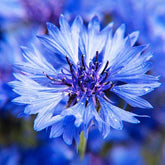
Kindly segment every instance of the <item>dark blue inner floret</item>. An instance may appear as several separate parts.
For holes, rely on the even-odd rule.
[[[96,107],[100,107],[100,104],[97,95],[99,95],[103,97],[108,101],[109,101],[107,97],[106,96],[106,92],[110,90],[113,86],[113,84],[109,81],[107,81],[108,75],[109,77],[108,71],[109,61],[105,64],[104,68],[100,71],[102,67],[100,62],[98,60],[99,53],[97,50],[96,54],[95,59],[89,63],[89,67],[86,63],[85,60],[85,55],[82,55],[80,61],[76,66],[71,62],[67,56],[66,55],[66,60],[68,64],[69,68],[70,69],[65,68],[62,70],[62,74],[59,74],[57,79],[55,79],[45,74],[49,79],[53,81],[54,84],[59,85],[64,85],[68,86],[67,90],[69,98],[67,105],[67,107],[70,107],[74,105],[80,100],[84,98],[86,99],[85,107],[86,105],[87,107],[89,99],[91,99]]]

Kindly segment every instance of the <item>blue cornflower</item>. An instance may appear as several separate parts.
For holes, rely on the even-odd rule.
[[[50,137],[57,137],[63,135],[63,139],[67,144],[71,144],[74,138],[78,145],[80,132],[84,131],[87,138],[90,125],[95,125],[100,131],[104,138],[109,134],[111,127],[115,129],[122,129],[123,126],[122,121],[133,123],[139,123],[139,120],[134,117],[141,117],[136,114],[126,111],[112,101],[112,95],[114,94],[122,98],[125,102],[134,107],[147,108],[152,108],[152,105],[141,97],[160,85],[158,78],[145,73],[151,68],[150,58],[153,56],[146,50],[148,46],[134,46],[139,34],[138,32],[134,32],[125,37],[125,26],[121,25],[113,35],[112,29],[113,23],[108,24],[103,30],[100,30],[100,24],[96,16],[89,23],[87,28],[83,25],[83,21],[81,17],[76,17],[71,27],[63,15],[59,19],[60,29],[51,23],[47,23],[48,27],[48,35],[44,35],[39,37],[41,41],[50,51],[54,52],[54,56],[61,56],[65,58],[64,63],[61,63],[61,68],[57,68],[53,63],[53,58],[49,59],[47,54],[43,54],[34,45],[32,49],[23,48],[23,55],[27,61],[16,64],[17,68],[24,74],[18,73],[13,74],[17,80],[9,83],[14,87],[14,91],[21,96],[14,99],[15,102],[27,104],[24,112],[28,114],[37,114],[34,124],[34,129],[38,131],[50,126]]]

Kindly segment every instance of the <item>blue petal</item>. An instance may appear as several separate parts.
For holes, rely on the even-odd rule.
[[[48,113],[39,113],[37,116],[37,117],[34,122],[34,130],[39,131],[56,123],[60,121],[63,117],[59,116],[61,115],[52,116],[52,113],[46,112]]]
[[[117,95],[123,99],[129,104],[134,107],[145,108],[153,108],[151,104],[147,101],[135,95],[129,94],[125,92],[121,91],[113,90]]]
[[[102,100],[102,104],[100,112],[100,115],[103,120],[107,124],[115,129],[122,129],[123,127],[121,120],[117,114],[112,109],[107,102]]]
[[[95,18],[94,16],[90,22],[89,22],[88,26],[88,30],[91,31],[99,32],[100,30],[100,24],[99,20],[97,16],[95,16]]]
[[[66,117],[65,117],[63,125],[64,132],[63,133],[63,138],[65,142],[69,145],[72,144],[73,139],[75,139],[78,146],[80,133],[82,130],[82,128],[80,127],[75,127],[74,123],[75,121],[75,117],[73,116],[68,116]]]
[[[134,45],[136,42],[139,36],[139,31],[136,31],[134,32],[130,34],[129,33],[129,38],[131,41],[131,46],[135,46]],[[127,38],[126,37],[126,39],[127,39]]]
[[[113,91],[115,92],[116,90],[119,94],[121,90],[122,92],[137,96],[142,96],[154,90],[154,88],[161,86],[160,85],[160,83],[156,82],[155,83],[149,84],[127,84],[118,86],[114,86],[112,90]]]
[[[63,120],[60,121],[52,125],[50,135],[49,137],[51,138],[55,138],[61,136],[63,132]]]
[[[119,80],[117,81],[122,81],[128,83],[146,83],[151,84],[157,82],[159,79],[159,77],[157,77],[150,75],[145,74],[143,75],[131,75],[127,74],[129,75],[124,75],[112,77],[110,77],[110,79],[115,81]]]
[[[103,61],[103,63],[106,63],[108,60],[110,65],[112,65],[113,62],[116,58],[119,53],[124,47],[124,46],[126,43],[124,36],[125,34],[125,26],[123,23],[116,31],[113,37],[112,34],[112,30],[109,32],[106,45],[105,47],[105,51]]]
[[[130,122],[131,123],[136,123],[134,124],[141,122],[139,120],[134,117],[146,117],[148,116],[139,115],[126,111],[118,107],[111,104],[110,106],[112,110],[113,108],[114,113],[115,111],[116,113],[120,118],[122,121]]]

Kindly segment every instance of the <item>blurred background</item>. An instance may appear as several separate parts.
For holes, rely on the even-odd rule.
[[[0,0],[0,165],[80,165],[158,165],[165,165],[165,73],[165,0],[75,0]],[[84,160],[80,160],[79,156],[74,146],[68,146],[60,138],[54,139],[48,139],[48,129],[41,132],[35,132],[33,129],[34,116],[27,116],[23,113],[24,107],[21,105],[17,105],[11,102],[16,96],[7,83],[13,79],[14,64],[22,59],[20,46],[29,46],[33,43],[38,43],[36,35],[47,33],[46,26],[46,22],[51,22],[58,26],[58,19],[61,13],[65,15],[67,19],[71,22],[77,15],[81,15],[86,23],[95,15],[99,17],[102,27],[111,21],[113,21],[116,29],[120,24],[125,23],[127,28],[127,34],[137,30],[140,31],[140,37],[136,45],[150,43],[150,49],[154,56],[152,60],[153,66],[150,72],[156,76],[160,76],[160,80],[162,84],[160,88],[146,96],[152,104],[154,108],[150,110],[138,109],[127,107],[129,111],[150,116],[150,118],[140,118],[141,124],[135,125],[124,123],[124,128],[122,131],[112,130],[109,136],[104,141],[96,128],[91,128],[88,139],[86,152]]]

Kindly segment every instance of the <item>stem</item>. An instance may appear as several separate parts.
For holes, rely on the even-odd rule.
[[[78,149],[81,159],[83,159],[85,154],[86,146],[87,141],[84,135],[84,131],[82,131],[80,135],[80,142],[78,148]]]

